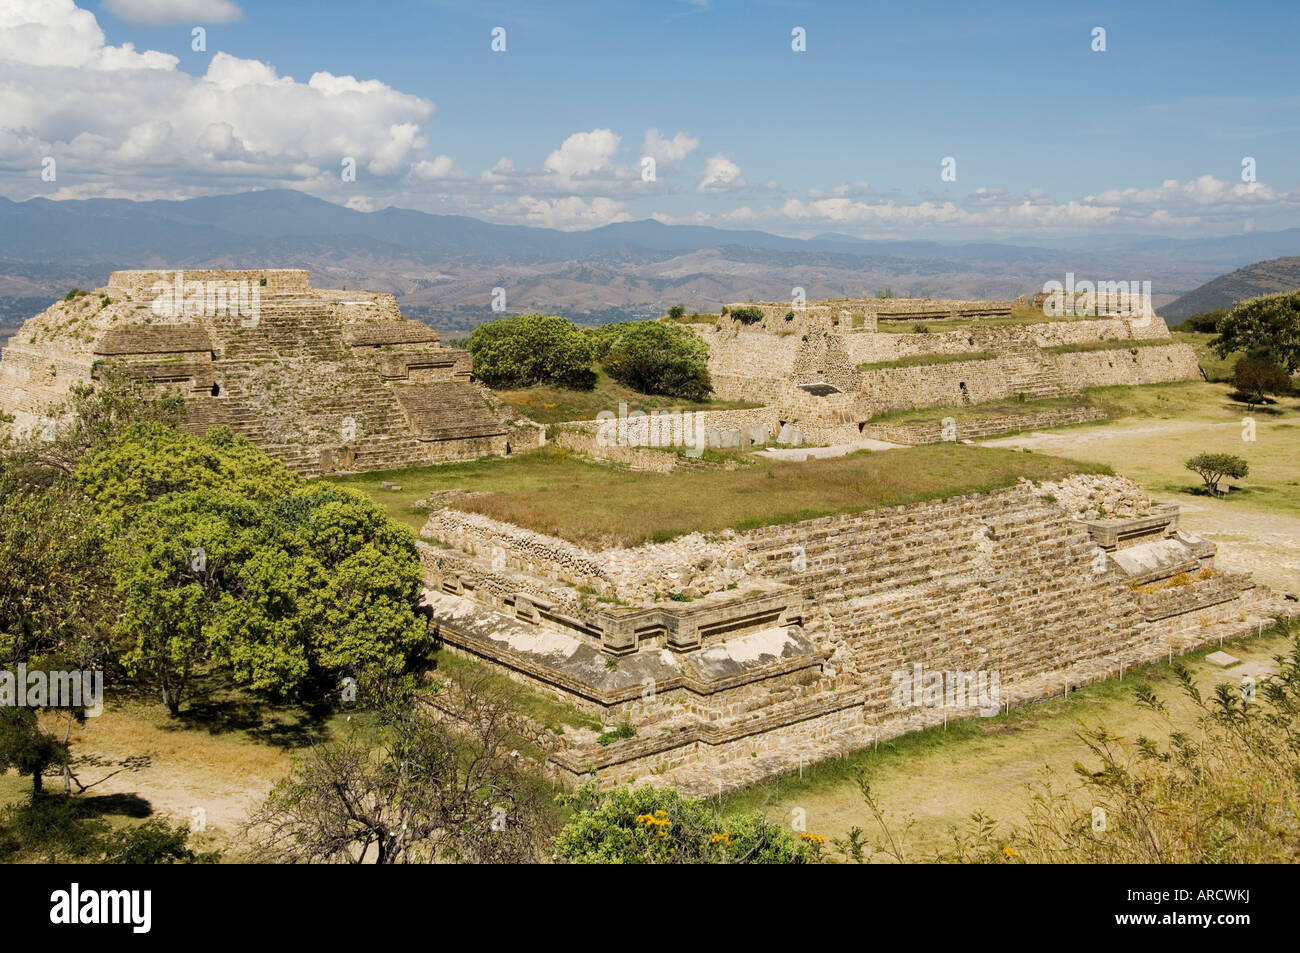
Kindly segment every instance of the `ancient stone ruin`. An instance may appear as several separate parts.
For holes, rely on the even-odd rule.
[[[120,271],[112,273],[107,287],[65,299],[25,323],[0,354],[0,412],[13,416],[18,431],[57,426],[47,415],[66,398],[71,385],[101,378],[107,365],[122,366],[130,375],[178,391],[186,401],[188,428],[198,433],[217,425],[229,426],[303,475],[395,468],[530,449],[543,439],[539,426],[507,419],[487,391],[473,380],[468,352],[440,346],[438,334],[423,323],[403,318],[392,295],[311,288],[307,271],[270,269],[234,271]]]
[[[872,415],[895,410],[1076,397],[1084,388],[1198,379],[1201,373],[1192,347],[1175,341],[1145,295],[1094,295],[1081,297],[1067,309],[1069,317],[1053,317],[1046,294],[1012,301],[963,301],[928,299],[850,299],[810,302],[795,308],[789,302],[735,303],[714,323],[689,325],[709,347],[709,366],[716,397],[762,403],[771,411],[763,417],[776,429],[792,423],[807,442],[829,444],[851,442],[863,433]],[[1010,421],[1004,429],[1020,429]]]
[[[1287,602],[1250,579],[1215,567],[1215,545],[1179,531],[1177,506],[1153,504],[1142,489],[1124,478],[1078,475],[1054,484],[1032,485],[734,532],[598,551],[442,504],[432,511],[419,542],[433,631],[448,650],[469,654],[598,718],[605,732],[567,728],[555,741],[548,768],[562,782],[652,780],[712,794],[952,718],[977,717],[1120,674],[1127,669],[1249,631],[1291,611]]]

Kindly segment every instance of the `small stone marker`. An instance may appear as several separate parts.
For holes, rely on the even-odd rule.
[[[1206,660],[1212,664],[1222,667],[1228,667],[1238,663],[1239,659],[1223,651],[1217,651],[1206,656]]]
[[[381,481],[381,488],[385,490],[396,491],[402,490],[402,486],[398,484],[387,481]]]

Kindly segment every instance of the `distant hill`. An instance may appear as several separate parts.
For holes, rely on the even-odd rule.
[[[809,299],[874,295],[886,289],[904,295],[964,298],[1015,298],[1073,274],[1089,280],[1150,280],[1162,315],[1165,302],[1223,272],[1272,255],[1300,254],[1300,229],[1203,239],[1103,236],[1041,245],[1034,241],[865,240],[831,232],[804,240],[759,232],[634,220],[578,232],[491,223],[463,216],[435,215],[394,207],[364,213],[291,190],[264,190],[222,196],[147,202],[116,199],[10,201],[0,196],[0,337],[73,287],[96,288],[116,269],[301,267],[311,269],[315,286],[392,292],[405,312],[447,333],[464,333],[493,316],[494,287],[506,289],[507,311],[559,313],[588,324],[657,316],[676,303],[691,311],[714,312],[724,303],[747,300],[784,300],[799,286]]]
[[[1230,309],[1236,302],[1256,296],[1300,289],[1300,257],[1293,256],[1272,259],[1255,263],[1214,279],[1160,308],[1159,312],[1170,325],[1181,322],[1192,315],[1219,308]]]

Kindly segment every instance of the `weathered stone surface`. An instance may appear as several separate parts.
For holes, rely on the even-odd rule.
[[[60,302],[25,323],[0,354],[0,412],[12,415],[18,432],[40,426],[48,409],[64,401],[71,386],[94,380],[108,362],[122,367],[132,376],[178,392],[186,401],[188,427],[196,432],[226,425],[307,476],[341,470],[383,469],[504,452],[538,446],[542,428],[507,421],[486,390],[472,381],[468,353],[440,346],[436,331],[401,316],[392,295],[312,289],[306,271],[269,269],[238,271],[114,271],[106,288]]]

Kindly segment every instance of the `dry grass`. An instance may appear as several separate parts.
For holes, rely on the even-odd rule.
[[[1081,470],[1099,471],[1070,460],[945,443],[794,463],[764,460],[756,466],[734,471],[690,471],[664,475],[613,470],[595,466],[575,472],[566,460],[557,465],[556,479],[547,485],[466,498],[456,506],[590,546],[630,545],[666,540],[694,531],[708,533],[728,529],[743,529],[1012,486],[1020,477],[1050,481]]]
[[[1165,737],[1160,721],[1134,703],[1133,690],[1139,682],[1153,683],[1179,726],[1192,727],[1196,712],[1179,691],[1166,663],[1026,707],[992,719],[972,719],[909,735],[850,756],[805,767],[802,779],[797,773],[763,782],[724,798],[724,809],[762,809],[772,820],[789,823],[794,807],[806,811],[807,831],[838,837],[857,825],[875,842],[878,832],[855,784],[855,771],[866,770],[887,814],[899,823],[910,812],[915,818],[914,845],[921,851],[946,846],[949,827],[963,828],[972,812],[981,811],[1003,822],[1022,822],[1029,803],[1029,784],[1041,780],[1048,769],[1067,781],[1073,778],[1073,765],[1089,756],[1075,732],[1102,724],[1131,740],[1142,734]],[[1269,634],[1224,645],[1242,660],[1264,660],[1289,649],[1293,639]],[[1240,677],[1203,661],[1217,646],[1183,657],[1204,692],[1219,682],[1239,683]]]

